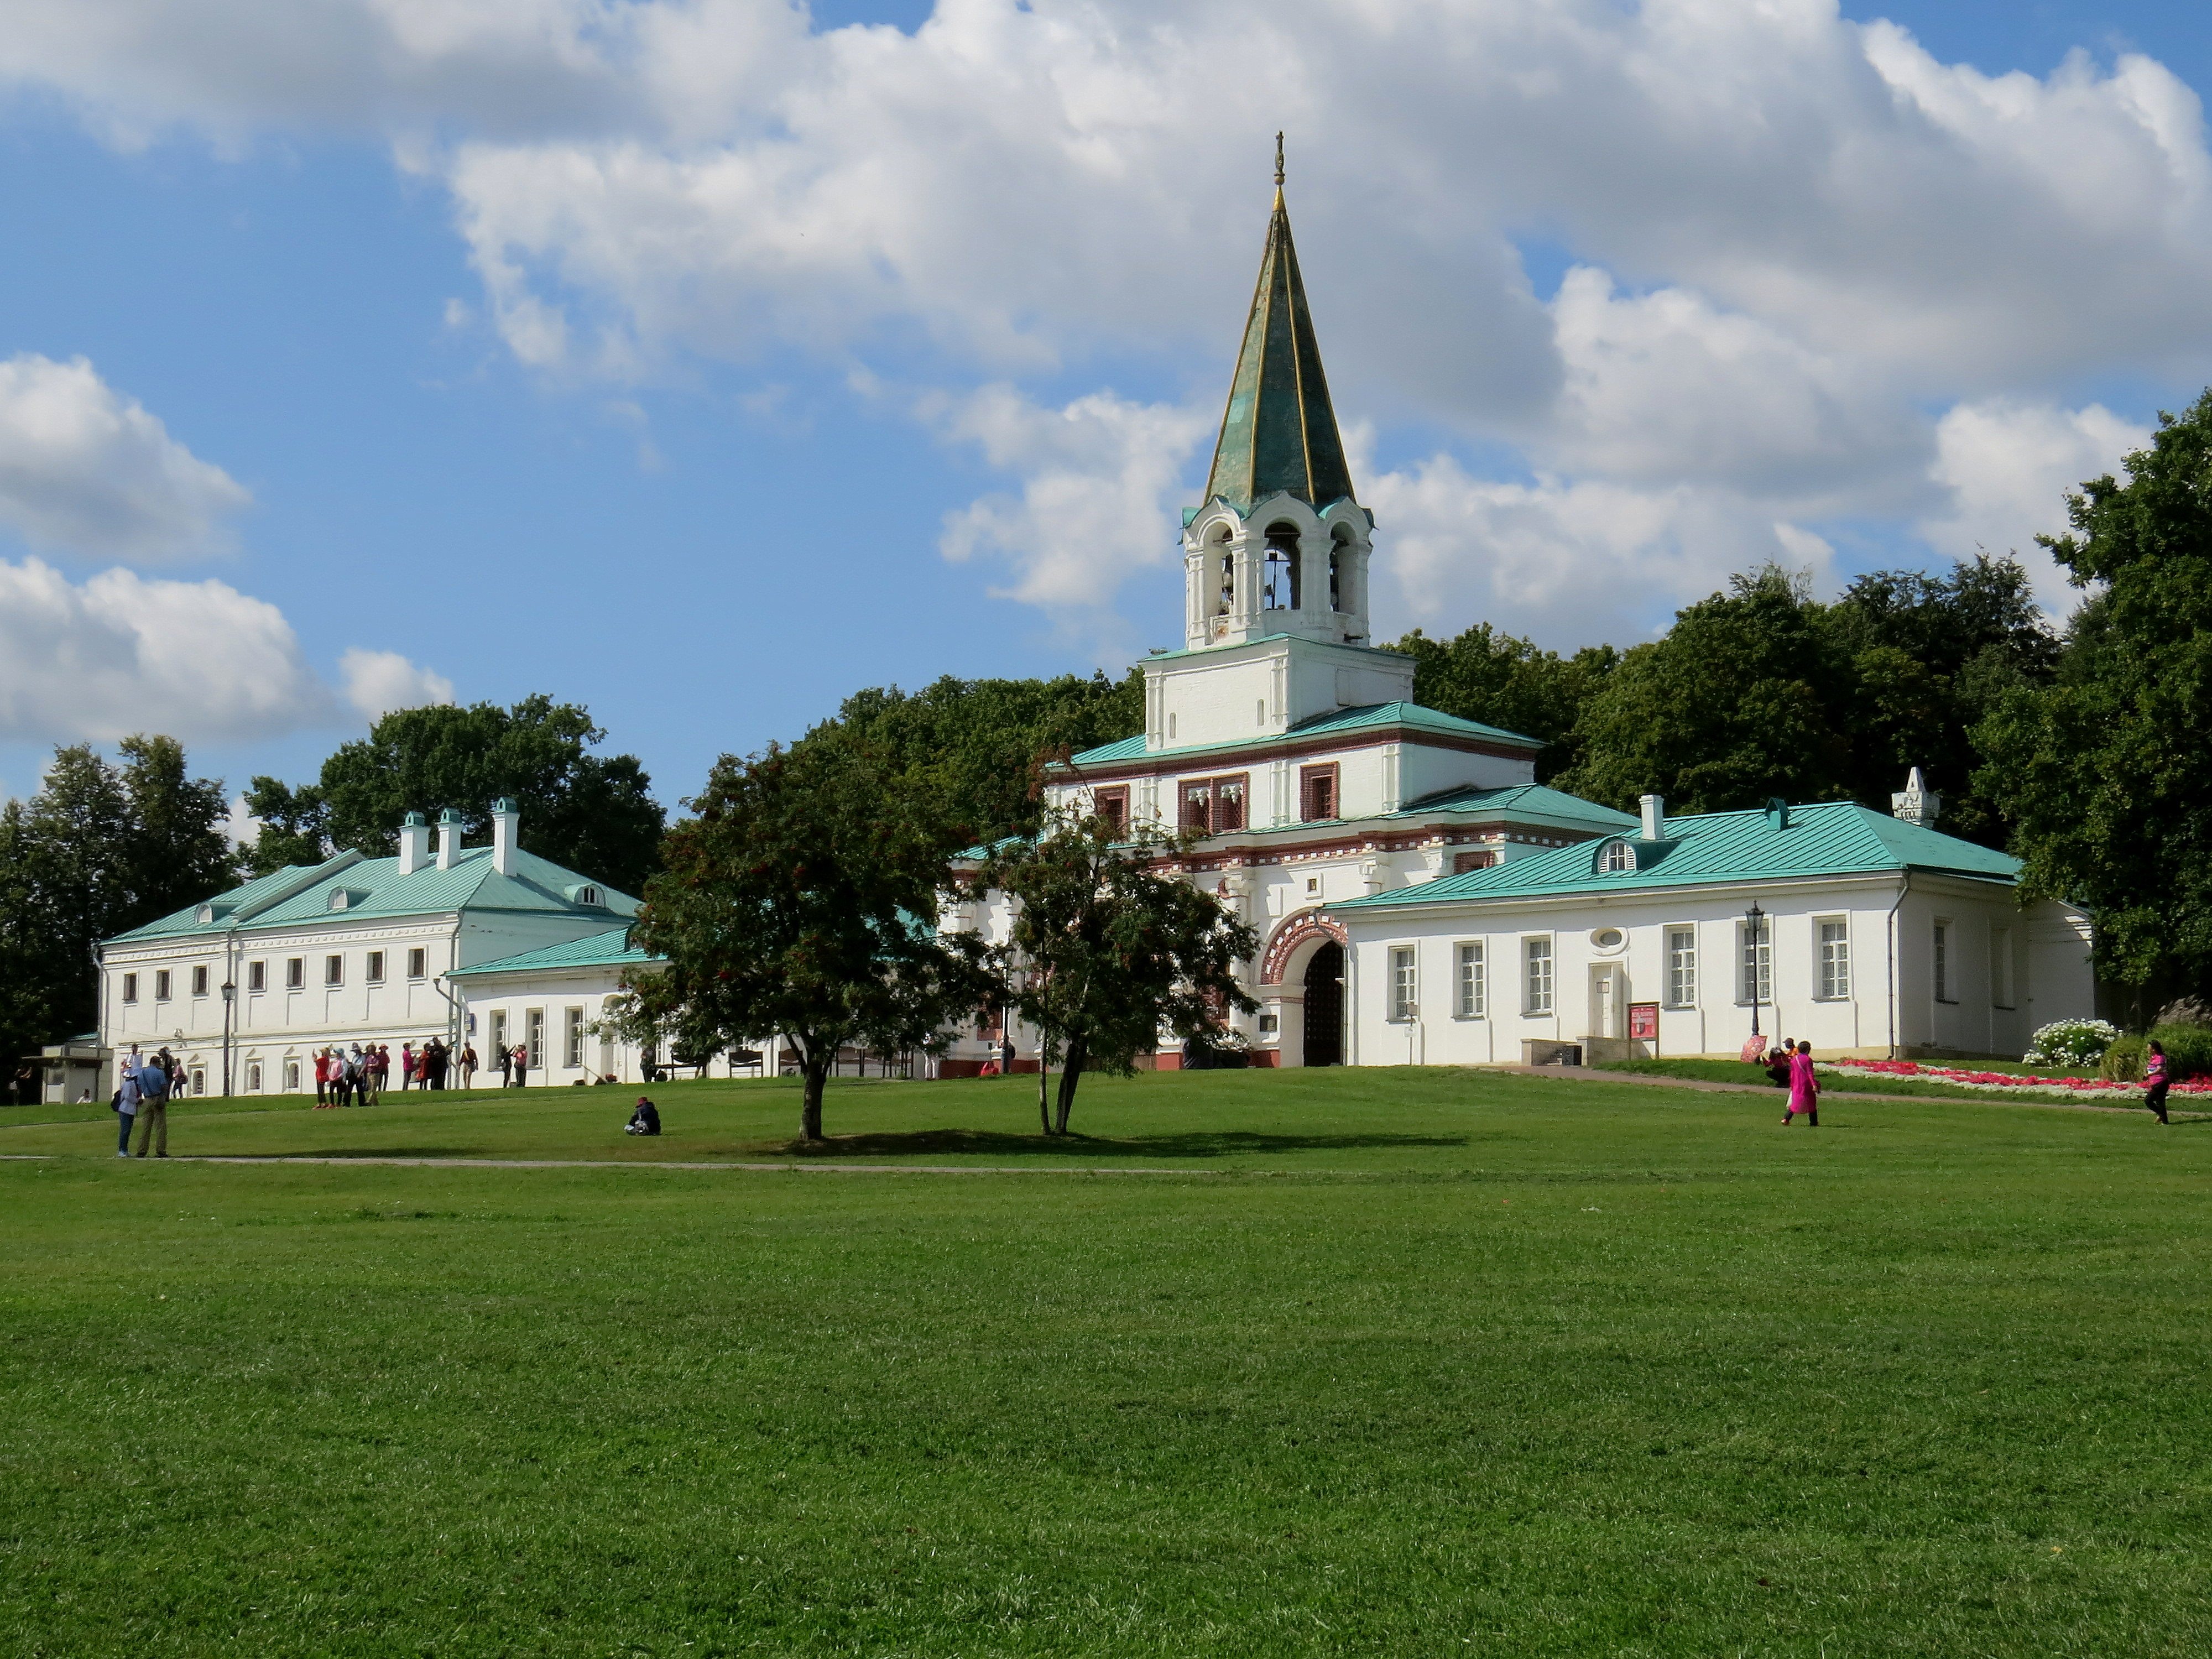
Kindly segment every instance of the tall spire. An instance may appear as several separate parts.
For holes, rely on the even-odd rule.
[[[1296,255],[1284,196],[1281,138],[1277,134],[1276,191],[1266,246],[1207,485],[1207,499],[1219,497],[1243,513],[1277,492],[1288,491],[1318,508],[1353,494]]]

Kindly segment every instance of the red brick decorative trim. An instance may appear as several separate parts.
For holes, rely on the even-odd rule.
[[[1261,984],[1279,984],[1291,956],[1303,945],[1318,937],[1327,937],[1343,945],[1348,943],[1348,934],[1341,924],[1317,910],[1304,910],[1285,921],[1264,951],[1259,979]]]

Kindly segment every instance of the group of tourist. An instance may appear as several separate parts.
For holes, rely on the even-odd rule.
[[[1764,1048],[1763,1040],[1755,1037],[1746,1047],[1745,1057],[1763,1068],[1774,1085],[1789,1090],[1789,1100],[1782,1122],[1784,1127],[1802,1115],[1810,1127],[1818,1127],[1817,1107],[1820,1087],[1809,1044],[1785,1038],[1778,1045],[1762,1053],[1752,1053],[1754,1047]]]
[[[150,1057],[142,1055],[140,1046],[133,1043],[119,1068],[118,1086],[110,1105],[119,1115],[118,1157],[131,1157],[134,1125],[137,1135],[137,1156],[142,1158],[149,1155],[167,1158],[166,1105],[183,1081],[182,1067],[166,1047]]]
[[[403,1043],[401,1060],[403,1089],[443,1090],[449,1086],[450,1075],[458,1070],[462,1089],[471,1088],[478,1060],[472,1047],[465,1043],[456,1056],[441,1037],[431,1037],[418,1049],[410,1043]]]
[[[375,1104],[388,1086],[394,1060],[388,1044],[337,1045],[318,1051],[313,1057],[317,1109]],[[398,1061],[402,1089],[444,1090],[452,1073],[458,1069],[462,1089],[471,1088],[477,1061],[474,1048],[465,1044],[457,1057],[441,1038],[433,1037],[418,1048],[410,1042],[404,1042]]]

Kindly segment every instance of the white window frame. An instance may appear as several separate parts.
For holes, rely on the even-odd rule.
[[[283,1060],[283,1073],[284,1082],[283,1091],[287,1093],[297,1093],[301,1091],[301,1062],[295,1058]]]
[[[1522,1010],[1525,1018],[1553,1017],[1556,1008],[1556,956],[1553,937],[1547,935],[1524,936],[1522,942]]]
[[[1829,915],[1814,917],[1814,941],[1818,957],[1817,1000],[1849,1001],[1852,994],[1852,981],[1850,922],[1847,915]],[[1829,938],[1830,929],[1836,930],[1836,938]]]
[[[1933,921],[1931,930],[1931,963],[1934,1000],[1938,1004],[1956,1005],[1955,987],[1951,983],[1951,950],[1954,924],[1949,918],[1938,918]]]
[[[173,987],[172,969],[162,969],[155,971],[155,1000],[157,1004],[171,1000]]]
[[[1694,924],[1671,924],[1662,927],[1662,936],[1665,957],[1667,1001],[1664,1006],[1676,1010],[1693,1008],[1697,1006],[1698,965],[1698,933]],[[1678,947],[1678,941],[1687,939],[1686,948]]]
[[[1487,1000],[1486,941],[1468,940],[1457,942],[1454,947],[1455,1018],[1474,1020],[1486,1019]]]
[[[545,1009],[531,1007],[524,1012],[524,1040],[525,1060],[527,1069],[545,1069],[544,1043],[546,1025]]]
[[[304,956],[286,958],[286,978],[285,989],[289,990],[303,990],[305,987]]]
[[[565,1069],[580,1069],[583,1066],[585,1011],[581,1006],[571,1006],[563,1009],[563,1046]]]
[[[1624,840],[1616,840],[1608,843],[1601,856],[1600,873],[1622,873],[1635,872],[1638,867],[1634,848]]]
[[[1410,945],[1389,947],[1389,1022],[1398,1024],[1410,1023],[1418,1015],[1418,958],[1415,948]]]
[[[411,981],[419,981],[427,978],[427,949],[423,947],[410,947],[408,953],[407,977]]]
[[[266,992],[266,960],[253,960],[247,963],[247,989],[250,994]]]
[[[507,1010],[501,1008],[490,1011],[488,1015],[488,1030],[493,1051],[495,1054],[509,1047],[508,1038],[509,1023]]]
[[[121,1000],[126,1005],[136,1005],[138,1000],[139,975],[135,972],[128,972],[121,975]]]
[[[368,952],[366,956],[365,977],[366,982],[372,985],[380,985],[385,981],[385,951],[379,950]]]
[[[260,1061],[247,1061],[245,1069],[246,1091],[249,1093],[258,1093],[262,1091],[263,1068]]]
[[[1737,1006],[1747,1007],[1753,1005],[1754,956],[1750,927],[1740,920],[1735,925],[1737,946],[1735,969]],[[1756,949],[1757,1002],[1761,1006],[1774,1005],[1773,962],[1774,918],[1769,915],[1763,925]]]
[[[205,964],[197,964],[192,967],[191,983],[192,998],[204,999],[209,994],[210,979],[210,969]]]
[[[324,989],[343,988],[344,982],[344,953],[337,952],[325,954]]]

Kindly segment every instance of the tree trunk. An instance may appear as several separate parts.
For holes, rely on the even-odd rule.
[[[1041,1036],[1039,1046],[1039,1092],[1038,1100],[1042,1133],[1048,1139],[1054,1133],[1050,1108],[1048,1085],[1050,1073],[1048,1042]]]
[[[809,1042],[802,1061],[803,1087],[801,1124],[801,1139],[810,1142],[823,1141],[823,1104],[827,1066],[819,1056],[817,1046]]]
[[[1058,1095],[1056,1133],[1062,1135],[1068,1133],[1068,1122],[1079,1078],[1087,1058],[1087,1045],[1079,1037],[1071,1042],[1065,1057]]]

